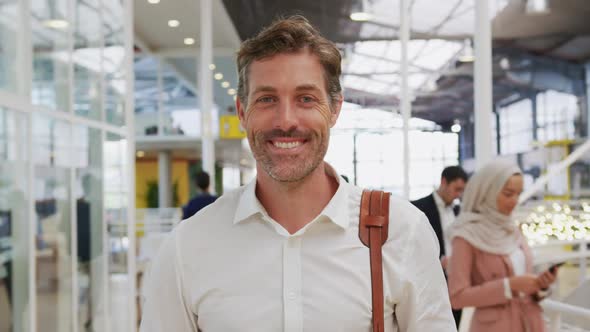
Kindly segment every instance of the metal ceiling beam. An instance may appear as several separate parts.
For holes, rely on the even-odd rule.
[[[342,75],[347,75],[365,77],[375,76],[384,75],[400,75],[400,71],[377,71],[375,72],[343,72]],[[420,71],[414,71],[416,72],[411,72],[414,73],[423,73]]]
[[[186,74],[181,71],[177,66],[164,58],[156,55],[154,53],[141,36],[135,31],[134,44],[144,53],[150,56],[157,57],[161,62],[169,67],[178,77],[180,82],[190,91],[196,96],[199,96],[198,90],[192,81],[188,78]]]
[[[188,58],[186,57],[198,58],[199,47],[181,47],[179,48],[165,48],[153,50],[147,54],[164,58]],[[237,49],[217,47],[213,47],[213,56],[236,56]]]
[[[380,56],[369,54],[364,53],[354,50],[353,53],[362,56],[374,59],[393,63],[398,64],[400,64],[400,61],[395,60]],[[414,64],[410,64],[411,67],[418,69],[425,72],[432,73],[437,71],[435,70],[434,70]]]

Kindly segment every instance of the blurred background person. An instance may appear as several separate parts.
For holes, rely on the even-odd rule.
[[[523,178],[520,169],[513,163],[503,160],[497,160],[486,165],[474,174],[467,184],[463,198],[462,210],[457,221],[449,229],[447,235],[452,241],[452,255],[449,260],[448,276],[450,300],[453,308],[476,307],[469,331],[474,332],[510,331],[515,332],[545,332],[542,310],[537,301],[540,291],[549,287],[555,281],[555,275],[548,270],[539,275],[533,274],[532,255],[526,240],[511,217],[523,188]]]
[[[446,243],[444,239],[445,232],[454,221],[459,212],[459,205],[453,204],[456,199],[460,198],[464,191],[467,180],[467,175],[461,166],[450,166],[443,169],[441,174],[440,185],[434,192],[427,196],[411,202],[426,215],[431,225],[435,232],[439,242],[441,263],[443,263],[443,268],[446,268],[446,257],[450,256],[451,248],[451,242]],[[453,310],[453,314],[457,326],[459,326],[462,310]]]
[[[214,202],[218,197],[213,195],[209,192],[210,182],[210,178],[209,174],[203,171],[201,171],[196,174],[196,184],[200,192],[187,203],[183,208],[183,220],[189,218],[195,214],[200,210],[206,206]]]

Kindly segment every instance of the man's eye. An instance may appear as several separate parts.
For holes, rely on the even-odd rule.
[[[258,102],[267,103],[271,103],[275,101],[275,98],[274,97],[266,96],[264,97],[262,97],[258,99]]]
[[[308,96],[302,96],[301,98],[300,96],[300,101],[304,103],[309,103],[314,101],[314,99],[312,97]]]

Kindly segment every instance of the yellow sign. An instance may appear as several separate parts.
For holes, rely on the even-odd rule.
[[[236,115],[222,115],[219,122],[220,124],[220,138],[225,139],[241,139],[246,137],[246,132],[242,128],[240,124],[239,117]]]

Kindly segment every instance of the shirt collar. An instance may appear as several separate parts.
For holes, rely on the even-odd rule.
[[[433,193],[434,198],[436,205],[444,209],[451,209],[453,206],[453,204],[447,205],[444,201],[440,196],[436,190]]]
[[[324,216],[332,222],[345,230],[348,226],[350,221],[348,217],[348,198],[351,185],[342,180],[332,166],[324,162],[326,173],[337,181],[338,185],[337,191],[319,215]],[[245,186],[240,196],[233,222],[235,224],[242,222],[255,215],[259,214],[268,217],[268,213],[257,198],[255,191],[257,182],[255,177],[252,181]]]
[[[256,177],[248,183],[244,188],[239,198],[239,199],[233,223],[236,224],[245,220],[249,218],[254,215],[258,214],[267,215],[267,212],[258,200],[255,193],[256,185]]]

